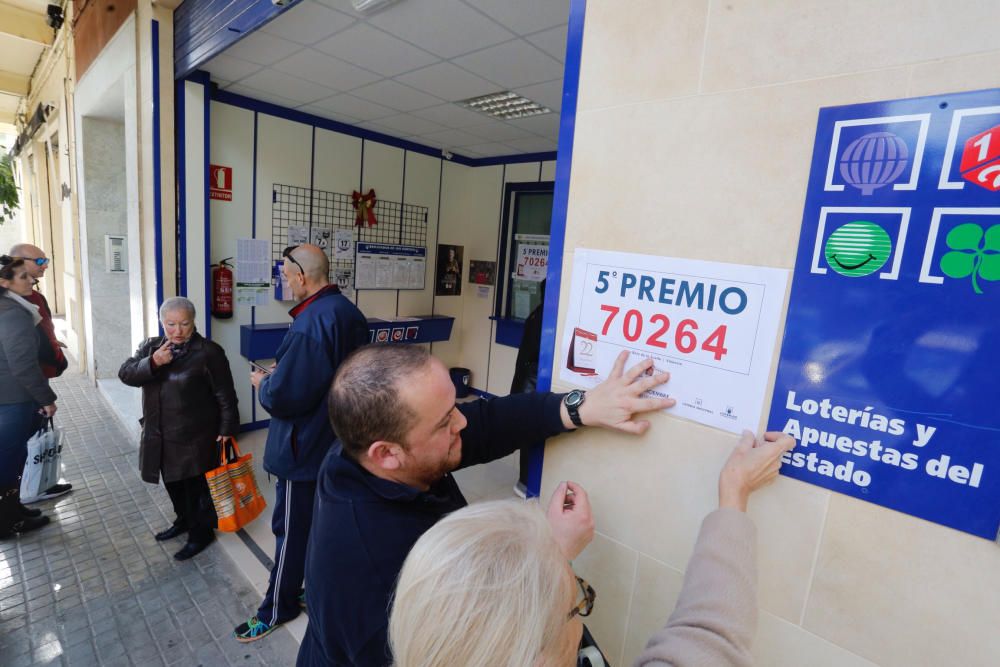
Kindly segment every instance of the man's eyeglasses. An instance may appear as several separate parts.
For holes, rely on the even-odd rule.
[[[291,254],[295,249],[299,247],[298,245],[294,245],[285,248],[282,253],[282,257],[288,259],[299,268],[300,272],[304,274],[304,270],[302,266]]]
[[[29,258],[21,257],[18,259],[22,259],[26,262],[31,262],[35,263],[38,267],[44,266],[49,263],[50,259],[42,257],[38,258]]]
[[[567,620],[571,619],[576,616],[585,617],[591,615],[596,597],[596,591],[585,580],[578,576],[575,576],[578,588],[578,593],[581,597],[580,601],[571,609],[568,615]]]

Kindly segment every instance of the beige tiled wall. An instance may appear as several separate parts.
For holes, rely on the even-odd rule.
[[[894,0],[832,3],[815,0],[634,0],[625,11],[616,0],[588,0],[563,273],[572,272],[572,248],[583,247],[789,268],[794,262],[819,107],[1000,87],[999,3],[991,1]],[[754,652],[759,664],[769,666],[1000,665],[1000,549],[994,543],[782,477],[751,500],[750,513],[758,526],[760,618]],[[652,416],[652,431],[641,438],[586,432],[553,440],[546,450],[543,497],[562,479],[576,479],[590,491],[599,531],[594,543],[574,565],[598,590],[598,604],[588,624],[615,665],[629,663],[671,612],[702,517],[715,506],[717,473],[735,440],[734,436],[662,414]],[[560,329],[564,323],[568,282],[561,298]]]

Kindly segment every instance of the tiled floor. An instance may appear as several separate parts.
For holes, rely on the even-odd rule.
[[[230,638],[231,629],[254,610],[261,596],[218,543],[183,564],[171,558],[183,540],[157,543],[152,534],[166,527],[173,518],[164,488],[144,483],[137,477],[137,449],[96,389],[79,375],[69,373],[52,384],[59,397],[56,423],[66,431],[66,447],[63,454],[65,480],[75,485],[72,494],[39,505],[54,521],[39,531],[0,543],[0,666],[18,667],[50,665],[157,666],[293,665],[298,642],[283,628],[260,642],[243,645]]]

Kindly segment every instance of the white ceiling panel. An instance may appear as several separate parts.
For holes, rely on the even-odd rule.
[[[6,71],[27,76],[32,72],[45,47],[43,45],[17,38],[9,34],[0,32],[0,65],[0,70]]]
[[[297,76],[308,81],[320,84],[337,91],[345,91],[377,81],[381,79],[378,75],[327,55],[318,52],[312,49],[305,49],[274,65],[274,69],[283,72]]]
[[[321,4],[308,0],[295,7],[293,11],[285,11],[261,29],[266,33],[302,44],[312,44],[346,28],[356,22],[355,18],[329,8]]]
[[[299,44],[258,31],[251,34],[229,47],[225,52],[228,55],[261,65],[270,65],[289,56],[302,48]]]
[[[313,104],[314,107],[327,110],[332,112],[365,120],[373,120],[398,114],[397,110],[379,105],[348,94],[340,94],[320,101]]]
[[[457,58],[453,62],[464,68],[507,89],[525,86],[561,77],[563,72],[563,65],[526,41],[515,40]]]
[[[513,119],[508,122],[516,127],[524,129],[535,134],[550,138],[554,140],[558,138],[559,118],[558,114],[547,114],[518,119]]]
[[[414,116],[427,119],[448,127],[459,129],[483,124],[490,117],[453,104],[446,104],[413,112]]]
[[[262,66],[227,55],[222,53],[213,58],[205,67],[212,75],[212,79],[218,81],[236,81],[248,76],[260,70]]]
[[[564,62],[565,56],[568,25],[564,25],[559,27],[526,37],[527,40],[561,63]]]
[[[315,105],[305,105],[298,108],[299,110],[308,113],[324,118],[353,125],[358,125],[362,122],[359,118],[345,114],[335,113],[325,108],[319,107]]]
[[[446,130],[440,132],[420,134],[421,141],[437,146],[452,148],[458,148],[465,146],[485,143],[482,138],[462,130]]]
[[[418,47],[444,58],[450,58],[488,46],[512,39],[514,35],[481,13],[458,0],[408,0],[392,6],[388,9],[374,14],[368,21],[372,24]]]
[[[566,23],[569,12],[569,0],[535,0],[531,2],[513,2],[509,0],[464,0],[469,4],[475,7],[517,34],[528,34]]]
[[[512,140],[505,143],[517,152],[540,152],[555,151],[557,146],[557,142],[539,137],[533,138]]]
[[[377,122],[386,132],[400,136],[404,136],[441,131],[448,128],[437,123],[409,114],[399,114],[399,115],[381,118]]]
[[[282,96],[239,84],[231,84],[224,88],[225,91],[262,101],[284,106],[288,105],[288,100]]]
[[[468,154],[473,157],[488,156],[493,156],[508,155],[517,153],[518,151],[505,144],[499,143],[486,143],[462,147],[462,154]]]
[[[438,61],[437,57],[392,36],[365,23],[358,23],[350,28],[316,44],[315,48],[342,59],[353,62],[364,63],[364,67],[384,76],[389,77],[422,67]]]
[[[563,82],[561,76],[559,79],[521,88],[515,88],[515,92],[530,100],[540,104],[558,113],[561,109],[561,101]]]
[[[472,133],[485,139],[495,142],[503,142],[513,139],[528,138],[534,136],[530,132],[510,125],[502,121],[495,120],[488,123],[467,128],[468,132]]]
[[[477,157],[554,150],[557,141],[569,0],[400,0],[368,16],[354,11],[350,0],[304,0],[203,66],[225,90],[387,134]],[[455,102],[508,88],[557,112],[547,115],[505,122],[462,107]]]
[[[397,80],[451,102],[462,100],[498,91],[497,85],[473,74],[449,62],[440,63],[396,77]]]
[[[442,100],[395,81],[388,79],[354,90],[352,94],[367,100],[401,111],[411,111],[438,105]]]
[[[268,93],[286,98],[299,105],[313,102],[331,95],[336,91],[312,82],[284,73],[269,69],[265,69],[243,79],[239,83]]]

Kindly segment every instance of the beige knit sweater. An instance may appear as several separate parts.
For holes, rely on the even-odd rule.
[[[643,653],[635,660],[634,667],[710,667],[749,666],[753,664],[750,648],[756,630],[757,618],[756,557],[756,533],[754,524],[745,513],[731,509],[719,509],[708,515],[704,520],[690,560],[676,607],[665,627],[651,637]]]

